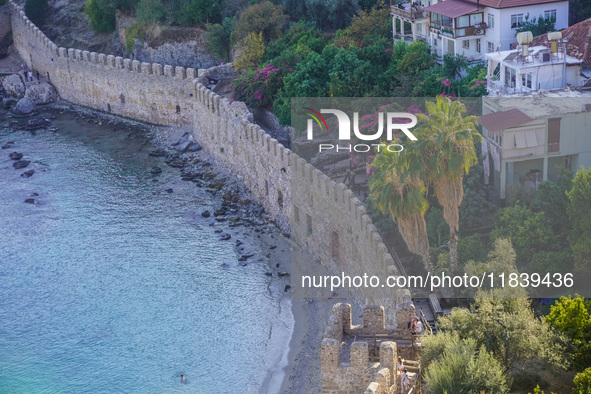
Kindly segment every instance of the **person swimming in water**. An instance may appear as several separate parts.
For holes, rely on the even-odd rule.
[[[182,384],[186,383],[186,377],[182,374],[180,375],[181,381],[181,383],[184,383]]]

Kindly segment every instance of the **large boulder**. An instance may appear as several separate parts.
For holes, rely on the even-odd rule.
[[[38,83],[33,83],[28,86],[26,90],[25,97],[30,99],[35,105],[42,104],[46,104],[55,101],[57,98],[57,92],[53,86],[46,82],[42,82]]]
[[[18,114],[28,114],[34,111],[35,109],[35,105],[30,99],[25,97],[19,100],[13,109],[14,112]]]
[[[23,98],[25,94],[25,85],[18,74],[13,74],[4,78],[4,80],[2,84],[4,88],[5,92],[7,96],[12,97]]]

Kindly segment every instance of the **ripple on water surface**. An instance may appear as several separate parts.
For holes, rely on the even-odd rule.
[[[129,147],[143,142],[142,138],[127,131],[93,127],[67,114],[55,122],[62,130],[58,133],[39,132],[35,135],[0,128],[0,142],[15,141],[14,150],[25,153],[36,173],[30,178],[19,177],[21,172],[13,169],[8,150],[0,151],[0,340],[0,392],[94,393],[135,392],[150,393],[173,392],[257,392],[264,378],[270,351],[281,343],[273,343],[274,333],[283,328],[272,326],[280,314],[275,294],[271,294],[263,266],[238,267],[231,243],[219,243],[217,236],[206,223],[187,219],[187,213],[210,203],[209,198],[188,182],[172,194],[164,193],[146,174],[151,166],[160,165],[165,169],[159,179],[178,179],[178,172],[164,167],[155,159]],[[189,378],[186,386],[178,383],[181,372]],[[23,203],[35,192],[36,205]],[[230,268],[220,269],[221,263],[229,263]]]

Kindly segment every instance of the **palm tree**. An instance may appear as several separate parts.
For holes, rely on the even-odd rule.
[[[415,147],[423,160],[425,180],[426,184],[432,183],[435,196],[443,209],[443,216],[450,229],[450,235],[448,245],[450,253],[450,267],[453,274],[458,272],[457,237],[456,233],[459,229],[459,210],[463,197],[463,177],[477,161],[477,156],[474,143],[482,138],[476,129],[477,121],[476,116],[466,116],[467,112],[465,105],[458,101],[453,101],[446,97],[437,96],[436,103],[426,102],[427,115],[417,113],[417,117],[422,124]]]
[[[369,181],[370,189],[370,197],[380,211],[396,220],[400,233],[411,252],[421,255],[425,269],[433,274],[433,267],[430,260],[428,239],[424,215],[429,206],[425,194],[426,188],[421,177],[422,165],[417,156],[406,152],[402,154],[384,151],[376,155],[370,165],[374,172]]]

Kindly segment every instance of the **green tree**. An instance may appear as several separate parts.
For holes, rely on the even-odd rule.
[[[304,59],[297,64],[293,72],[285,76],[283,89],[278,92],[278,96],[274,103],[274,111],[283,125],[289,125],[291,122],[291,97],[321,97],[326,96],[328,80],[328,76],[326,72],[327,66],[327,62],[323,56],[315,52],[311,52],[306,55]]]
[[[262,39],[265,44],[269,42],[277,39],[281,36],[287,20],[287,16],[285,15],[281,6],[275,5],[269,1],[262,1],[262,2],[251,5],[241,14],[231,35],[233,42],[238,43],[245,38],[251,33],[262,33]]]
[[[97,33],[110,32],[115,29],[115,14],[114,9],[112,9],[99,0],[88,0],[84,9],[84,13],[88,16],[91,29]]]
[[[429,393],[437,394],[456,393],[507,393],[509,388],[504,368],[484,346],[479,347],[473,338],[461,339],[457,333],[442,333],[437,335],[427,336],[422,340],[423,348],[421,355],[421,364],[425,370],[425,379]]]
[[[206,36],[206,41],[211,52],[212,53],[225,61],[229,61],[231,58],[231,42],[230,37],[235,25],[235,17],[229,18],[228,17],[223,19],[222,24],[207,24],[206,27],[207,31]]]
[[[187,15],[191,23],[196,24],[200,24],[206,22],[218,22],[221,14],[221,2],[214,0],[191,0],[186,8],[184,6],[182,10]]]
[[[569,201],[567,209],[572,228],[568,238],[573,253],[575,268],[577,270],[583,271],[591,268],[591,210],[588,208],[591,207],[591,169],[586,169],[582,166],[574,178],[572,189],[567,192]]]
[[[487,293],[481,292],[471,307],[472,312],[462,308],[454,308],[451,314],[441,317],[438,324],[441,330],[456,333],[463,339],[473,338],[479,346],[485,346],[503,366],[507,371],[524,369],[530,361],[543,360],[554,366],[561,366],[566,362],[562,353],[563,347],[560,340],[552,331],[547,323],[535,317],[528,298],[482,298],[483,296],[490,297]]]
[[[163,3],[159,0],[140,0],[136,7],[136,16],[138,21],[142,23],[149,23],[160,22],[164,20],[166,16],[166,12]]]
[[[425,219],[425,214],[429,206],[428,202],[425,196],[426,189],[423,179],[423,167],[420,157],[415,153],[408,151],[403,155],[385,150],[376,155],[370,165],[375,169],[369,181],[370,193],[370,198],[381,212],[389,215],[396,220],[400,234],[411,252],[421,255],[425,269],[433,274],[433,268],[429,253],[429,244]]]
[[[466,106],[458,101],[451,101],[449,98],[438,96],[436,103],[430,102],[425,103],[428,115],[418,113],[417,117],[421,123],[419,140],[416,144],[423,158],[423,165],[425,170],[426,182],[433,183],[435,196],[443,209],[443,216],[449,227],[450,232],[448,245],[450,253],[450,267],[453,273],[457,273],[458,268],[457,247],[457,232],[459,228],[459,207],[462,202],[464,192],[463,187],[463,181],[464,173],[468,173],[469,169],[477,163],[477,157],[474,144],[482,139],[476,129],[477,121],[475,116],[467,116]]]
[[[479,290],[470,309],[462,308],[453,308],[451,314],[439,317],[438,328],[442,331],[458,334],[461,339],[474,339],[478,347],[485,346],[503,366],[508,371],[524,370],[533,361],[543,360],[553,366],[562,367],[566,366],[563,341],[544,320],[536,318],[528,300],[526,291],[522,288],[510,288],[506,287],[489,290]],[[471,262],[467,264],[466,271],[470,276],[480,271],[495,272],[517,272],[515,265],[515,253],[508,239],[497,239],[487,262],[478,264]]]
[[[575,369],[581,370],[591,364],[591,303],[586,301],[581,297],[577,296],[574,298],[568,297],[563,297],[551,307],[550,313],[546,316],[545,320],[554,328],[571,340],[574,348],[572,352],[573,356],[573,365]]]
[[[575,387],[573,391],[574,394],[591,394],[591,368],[587,368],[586,370],[580,373],[575,376],[574,381]]]
[[[458,264],[462,269],[468,261],[484,261],[487,257],[485,248],[483,243],[482,243],[480,234],[473,234],[473,235],[464,237],[464,236],[458,238],[457,251],[458,249]]]
[[[587,0],[572,0],[569,5],[569,27],[577,23],[585,20],[591,17],[591,3]]]
[[[334,40],[334,45],[344,48],[351,46],[363,47],[375,43],[380,37],[392,37],[392,24],[389,17],[389,9],[382,7],[377,7],[369,11],[362,10],[353,18],[350,26],[343,30],[338,31]]]
[[[497,225],[491,232],[491,239],[508,237],[512,240],[517,256],[518,267],[527,267],[533,255],[556,245],[555,238],[550,224],[546,218],[544,212],[539,212],[535,213],[524,206],[519,204],[512,207],[505,208],[500,211],[497,220]]]
[[[564,240],[566,241],[570,225],[567,209],[569,200],[566,192],[572,188],[572,180],[573,174],[571,170],[560,169],[560,179],[557,181],[550,181],[542,182],[538,187],[531,203],[530,208],[535,212],[543,211],[546,217],[549,221],[553,229],[556,234],[564,235]]]
[[[235,70],[245,71],[255,69],[260,62],[263,56],[265,48],[265,45],[262,38],[262,33],[251,33],[239,43],[237,51],[237,59],[234,63]]]
[[[24,9],[26,15],[35,25],[40,26],[44,25],[45,17],[45,11],[48,5],[48,0],[27,0],[25,4]]]
[[[316,22],[317,26],[322,29],[340,29],[349,25],[352,18],[359,8],[356,0],[302,0],[305,4],[307,18]]]
[[[420,41],[416,41],[409,45],[408,46],[398,65],[397,71],[401,74],[416,74],[430,68],[434,65],[434,57],[430,52],[430,48],[427,43]]]

